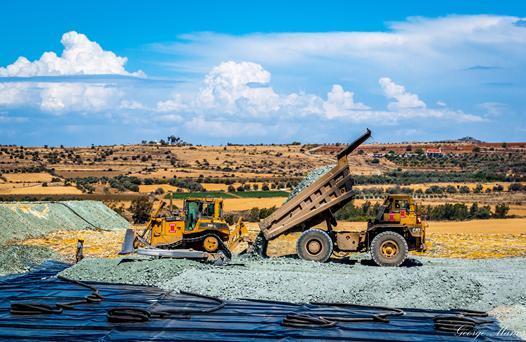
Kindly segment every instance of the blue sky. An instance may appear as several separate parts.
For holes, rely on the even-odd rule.
[[[139,4],[122,1],[91,1],[87,4],[74,4],[70,1],[37,2],[37,1],[3,3],[0,22],[0,144],[49,145],[76,145],[130,143],[174,134],[196,144],[252,143],[315,142],[348,141],[367,127],[372,128],[375,140],[387,142],[457,138],[468,135],[490,141],[524,141],[526,137],[526,4],[522,1],[386,1],[350,2],[262,1],[255,4],[239,1],[180,2],[150,1]]]

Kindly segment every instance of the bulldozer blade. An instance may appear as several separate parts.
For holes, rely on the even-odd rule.
[[[120,252],[119,253],[120,255],[129,254],[133,253],[135,250],[134,246],[135,236],[135,231],[132,229],[127,229],[126,232],[124,240],[122,244],[122,248]]]

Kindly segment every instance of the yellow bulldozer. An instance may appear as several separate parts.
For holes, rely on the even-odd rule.
[[[136,253],[146,255],[214,260],[221,259],[230,259],[234,250],[241,252],[238,247],[241,242],[249,242],[247,228],[241,218],[232,227],[227,223],[223,214],[223,198],[189,198],[183,201],[183,211],[173,209],[172,200],[172,194],[170,193],[170,204],[166,214],[160,215],[167,203],[161,199],[156,209],[152,211],[147,225],[141,232],[137,232],[133,229],[128,229],[123,243],[122,254]]]

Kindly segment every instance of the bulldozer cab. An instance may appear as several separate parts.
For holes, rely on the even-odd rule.
[[[383,214],[383,222],[394,222],[402,224],[416,224],[417,219],[416,210],[413,198],[409,195],[399,194],[394,195],[389,195],[384,202],[383,207],[385,208]]]
[[[223,207],[222,199],[187,199],[184,204],[185,220],[185,230],[190,231],[194,230],[197,222],[202,219],[212,220],[211,221],[220,219],[222,216],[222,205]]]

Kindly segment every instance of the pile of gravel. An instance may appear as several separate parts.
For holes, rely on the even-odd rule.
[[[65,271],[65,275],[86,280],[155,285],[167,290],[186,290],[231,299],[243,297],[301,302],[312,301],[332,301],[400,307],[444,309],[463,308],[478,310],[489,310],[499,305],[526,304],[526,258],[471,260],[421,258],[422,266],[392,268],[369,266],[367,262],[354,261],[324,264],[288,258],[257,259],[259,258],[237,258],[233,262],[243,264],[217,267],[189,260],[157,259],[128,262],[103,259],[87,259]]]
[[[210,269],[212,266],[195,261],[183,259],[172,259],[166,258],[153,260],[147,257],[133,257],[135,258],[113,259],[100,259],[86,258],[74,266],[63,271],[61,274],[67,277],[100,282],[157,286],[167,280],[177,276],[185,270],[198,269]]]
[[[39,265],[46,260],[51,259],[56,259],[57,255],[51,250],[45,247],[36,246],[14,245],[8,246],[0,245],[0,276],[2,276],[10,274],[21,273],[29,271],[34,267]]]
[[[243,257],[233,260],[235,265],[216,267],[189,260],[157,259],[128,262],[117,260],[86,259],[61,273],[66,276],[81,280],[134,284],[154,285],[167,290],[182,290],[220,297],[225,299],[248,298],[276,300],[303,303],[311,301],[339,302],[407,308],[442,309],[466,309],[490,311],[499,317],[506,327],[519,331],[526,326],[526,258],[471,260],[426,258],[419,258],[421,266],[392,268],[371,266],[367,260],[350,260],[346,262],[319,263],[287,258],[262,259],[251,257]],[[521,332],[521,336],[526,337],[526,332]],[[420,264],[415,262],[408,266]]]
[[[334,168],[334,165],[329,165],[327,166],[326,166],[315,169],[307,174],[307,176],[291,191],[287,200],[288,201],[290,200],[321,177],[333,168]]]
[[[0,243],[16,239],[20,240],[25,238],[42,236],[53,231],[60,230],[75,230],[90,229],[95,227],[103,229],[124,229],[129,227],[129,223],[122,217],[101,202],[97,201],[64,201],[62,202],[4,202],[0,203],[0,233]]]

